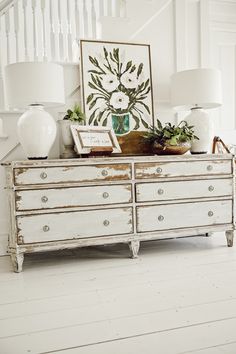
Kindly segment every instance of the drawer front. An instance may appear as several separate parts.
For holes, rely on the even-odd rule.
[[[218,201],[219,202],[214,201],[208,202],[190,203],[161,205],[157,206],[146,206],[137,208],[137,228],[138,232],[145,232],[180,228],[187,227],[194,227],[212,225],[232,223],[232,201],[228,200]]]
[[[231,196],[233,191],[232,186],[232,179],[214,179],[212,180],[184,181],[168,182],[146,183],[140,183],[136,184],[136,201],[139,202],[157,201],[181,199],[191,198],[206,197],[227,196]]]
[[[103,165],[97,165],[69,166],[61,167],[29,168],[16,168],[14,172],[15,185],[47,184],[52,183],[84,182],[100,181],[127,180],[131,179],[131,166],[128,164],[105,164]]]
[[[35,190],[19,191],[16,192],[16,210],[18,211],[38,209],[42,209],[59,208],[81,206],[101,205],[123,203],[128,203],[132,201],[131,184],[125,185],[108,185],[102,186],[80,187]]]
[[[116,208],[112,209],[106,209],[89,211],[71,212],[48,214],[27,216],[17,217],[18,239],[24,240],[20,243],[30,243],[51,241],[94,237],[121,234],[129,234],[133,232],[132,221],[132,208]]]
[[[212,160],[207,161],[193,161],[167,162],[145,163],[139,163],[135,164],[135,175],[137,179],[141,179],[163,177],[187,176],[200,175],[210,175],[231,174],[232,172],[231,160]]]

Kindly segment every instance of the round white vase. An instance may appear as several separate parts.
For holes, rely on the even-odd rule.
[[[194,126],[194,135],[196,135],[199,139],[200,140],[195,139],[195,140],[191,142],[191,148],[190,150],[192,154],[196,154],[209,153],[211,150],[213,135],[213,126],[210,118],[208,114],[204,109],[200,108],[193,108],[188,116],[184,119],[190,126]]]
[[[27,111],[19,118],[17,125],[19,139],[25,153],[28,159],[46,159],[53,144],[55,140],[56,136],[57,129],[56,122],[50,114],[44,110],[43,106],[37,104],[35,105],[31,105]]]

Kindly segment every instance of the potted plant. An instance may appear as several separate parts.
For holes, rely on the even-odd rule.
[[[144,134],[144,138],[152,145],[152,149],[153,153],[158,154],[183,154],[189,150],[191,146],[191,142],[196,139],[199,140],[199,138],[194,135],[194,131],[193,126],[189,126],[187,122],[183,120],[177,126],[166,122],[164,126],[157,118],[157,126],[151,126],[148,131]]]
[[[61,134],[62,145],[64,146],[64,150],[62,154],[61,155],[62,158],[66,158],[75,157],[76,155],[74,151],[74,143],[70,127],[72,125],[84,125],[85,121],[85,116],[79,104],[77,102],[72,109],[68,109],[65,116],[64,116],[62,120],[59,121],[60,126]]]

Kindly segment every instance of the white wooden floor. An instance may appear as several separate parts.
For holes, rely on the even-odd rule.
[[[142,243],[139,258],[134,260],[128,258],[129,253],[127,245],[115,245],[104,247],[87,248],[71,251],[27,256],[24,265],[24,271],[20,274],[13,273],[9,257],[0,257],[0,354],[38,353],[99,354],[219,354],[236,354],[236,248],[227,248],[224,233],[219,233],[209,237],[194,237],[176,240],[154,241]]]

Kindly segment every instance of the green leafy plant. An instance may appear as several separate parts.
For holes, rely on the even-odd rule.
[[[74,122],[78,122],[81,123],[85,121],[85,116],[81,109],[80,105],[79,104],[75,104],[72,110],[70,109],[67,110],[67,114],[65,115],[63,119],[65,120],[69,120]]]
[[[170,123],[165,123],[165,125],[162,125],[160,121],[157,118],[157,127],[155,126],[151,126],[147,132],[143,135],[145,139],[147,139],[150,143],[157,142],[161,145],[163,146],[167,144],[170,145],[174,146],[180,144],[180,143],[189,142],[196,139],[199,140],[199,138],[195,135],[194,134],[194,126],[189,126],[187,122],[183,120],[177,126]]]

